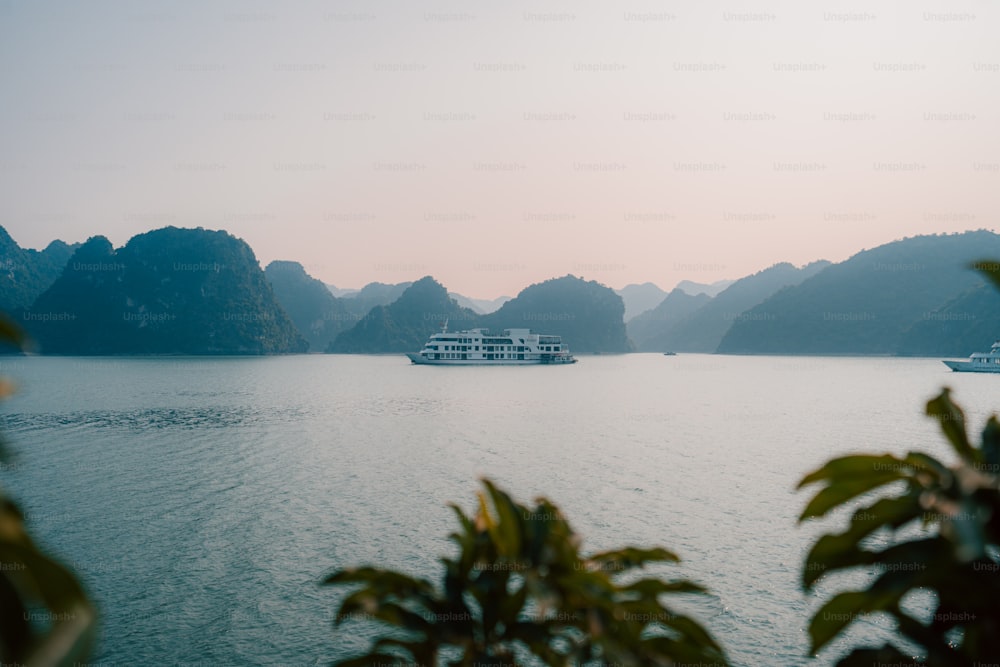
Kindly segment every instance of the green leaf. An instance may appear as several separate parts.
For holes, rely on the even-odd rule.
[[[673,615],[668,622],[664,624],[676,631],[680,632],[686,643],[701,647],[707,647],[721,655],[721,648],[711,636],[704,629],[701,625],[691,618],[685,615]]]
[[[939,536],[933,536],[927,538],[904,541],[878,552],[875,564],[886,571],[868,588],[873,591],[881,591],[891,584],[898,587],[900,581],[906,582],[910,590],[924,586],[949,585],[949,576],[946,564],[951,555],[951,549],[946,540]]]
[[[802,575],[802,584],[804,589],[808,590],[825,574],[838,570],[872,564],[875,560],[875,555],[871,552],[860,548],[851,535],[824,535],[817,540],[807,556]]]
[[[663,562],[670,562],[675,563],[680,562],[680,558],[674,553],[664,548],[652,548],[624,547],[624,548],[597,553],[585,560],[597,564],[599,569],[610,572],[617,573],[637,567],[642,567],[648,563]]]
[[[37,657],[31,664],[69,665],[85,660],[89,654],[96,635],[97,615],[72,571],[36,549],[32,545],[3,539],[0,543],[0,564],[15,565],[9,575],[19,595],[29,595],[33,597],[19,603],[22,607],[42,604],[48,610],[60,616],[43,636],[35,639],[32,655]],[[8,578],[8,573],[0,573],[0,577]]]
[[[375,618],[394,626],[413,632],[427,632],[431,624],[435,622],[433,616],[428,617],[421,613],[412,611],[396,603],[390,602],[381,604],[374,614]]]
[[[809,626],[809,632],[811,639],[811,651],[815,653],[837,636],[849,625],[869,611],[870,598],[867,591],[849,591],[838,594],[828,601],[814,614]]]
[[[497,550],[500,555],[513,559],[519,558],[521,554],[521,532],[520,528],[525,508],[519,508],[505,492],[501,491],[488,479],[484,479],[482,483],[487,489],[497,514],[497,522],[495,538],[497,542]]]
[[[410,664],[409,661],[399,656],[389,653],[381,653],[373,652],[363,656],[342,660],[338,660],[333,663],[336,667],[379,667],[402,666]]]
[[[987,548],[989,541],[985,531],[985,517],[980,517],[977,504],[970,498],[966,496],[960,503],[957,512],[953,515],[948,515],[942,519],[943,525],[942,533],[954,542],[956,559],[963,563],[970,563],[974,560],[988,558]],[[984,507],[984,514],[988,514],[989,510]]]
[[[931,485],[943,485],[943,479],[952,477],[952,473],[947,466],[935,458],[922,452],[908,452],[903,461],[912,468],[911,476],[918,478],[928,475],[932,478],[930,482]]]
[[[29,545],[4,540],[0,540],[0,562],[15,563],[19,566],[15,571],[31,580],[32,584],[31,588],[39,593],[41,600],[48,609],[58,612],[79,605],[88,605],[86,596],[79,582],[66,567]]]
[[[937,419],[943,432],[955,451],[963,461],[972,464],[978,460],[978,455],[968,441],[965,425],[964,413],[950,400],[950,389],[945,386],[939,396],[927,402],[926,411],[927,415]]]
[[[448,503],[448,507],[452,509],[459,521],[462,530],[462,534],[473,534],[475,531],[474,523],[472,519],[467,516],[459,506],[453,503]]]
[[[431,584],[425,580],[415,578],[390,570],[368,567],[346,568],[337,571],[327,577],[322,583],[333,585],[358,584],[357,583],[367,584],[378,590],[394,592],[396,594],[406,594],[411,591],[426,592],[432,590]]]
[[[887,644],[878,649],[857,649],[837,663],[837,667],[871,667],[879,665],[892,665],[896,667],[927,667],[927,663],[916,660],[903,654],[892,645]]]
[[[31,639],[30,627],[26,619],[29,618],[27,609],[17,590],[6,574],[0,573],[0,646],[5,647],[8,656],[21,656],[29,644]]]
[[[827,512],[877,488],[904,478],[905,472],[890,472],[870,471],[866,475],[860,474],[856,478],[848,480],[839,480],[820,490],[806,506],[799,518],[800,522],[810,518],[818,518],[824,516]]]
[[[503,623],[508,629],[517,622],[523,610],[528,597],[528,590],[526,586],[522,586],[512,594],[504,596],[497,608],[497,615],[499,622]]]
[[[822,481],[830,482],[854,479],[858,477],[865,477],[873,473],[901,472],[906,468],[906,464],[896,457],[890,454],[878,455],[859,454],[840,457],[830,460],[820,468],[804,477],[795,488],[800,489],[808,485]]]
[[[667,582],[657,579],[651,579],[647,578],[636,581],[623,587],[622,591],[638,593],[645,597],[655,600],[657,596],[661,594],[690,593],[698,594],[707,592],[705,588],[688,580],[682,580]]]
[[[995,475],[1000,474],[1000,423],[995,415],[989,418],[982,434],[982,455],[983,471]]]
[[[494,546],[502,542],[495,520],[489,511],[485,494],[481,492],[477,493],[478,507],[475,522],[477,529],[477,533],[481,530],[480,526],[484,527]]]
[[[881,528],[896,529],[910,522],[920,519],[922,510],[918,494],[908,494],[900,497],[879,499],[874,504],[854,511],[849,528],[842,533],[825,535],[818,539],[807,556],[802,575],[802,587],[807,590],[826,573],[841,569],[871,564],[875,557],[872,552],[861,549],[861,541],[873,532]]]

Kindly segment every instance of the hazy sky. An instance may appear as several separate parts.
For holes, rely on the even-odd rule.
[[[433,275],[453,290],[481,298],[514,293],[530,283],[571,272],[616,287],[650,280],[667,289],[683,278],[704,282],[739,277],[780,261],[841,260],[861,249],[915,234],[997,227],[1000,193],[1000,12],[992,2],[838,2],[680,3],[338,1],[52,2],[0,0],[0,222],[23,247],[42,247],[56,237],[73,242],[101,233],[120,246],[136,233],[168,225],[226,229],[250,243],[261,262],[292,258],[325,282],[347,287]]]

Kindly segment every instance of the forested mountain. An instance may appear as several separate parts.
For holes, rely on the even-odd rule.
[[[340,298],[349,296],[358,293],[359,289],[349,288],[341,288],[329,283],[325,283],[326,288],[330,291],[333,296]]]
[[[672,351],[673,341],[669,338],[675,326],[711,301],[711,297],[704,293],[693,296],[678,288],[674,288],[659,305],[638,315],[627,322],[627,333],[637,351],[645,352],[658,351]]]
[[[0,225],[0,311],[11,313],[30,306],[59,276],[78,244],[71,246],[62,241],[57,240],[52,242],[42,251],[21,248],[10,236],[4,228]]]
[[[244,242],[222,231],[170,227],[135,236],[117,251],[105,237],[93,237],[76,250],[60,276],[23,316],[25,326],[41,345],[42,352],[65,354],[261,354],[305,351],[307,345],[277,301],[250,247]]]
[[[860,252],[844,262],[831,266],[800,285],[781,291],[741,316],[718,347],[721,353],[867,354],[923,353],[928,354],[950,353],[974,342],[979,318],[990,316],[990,297],[974,292],[984,280],[967,266],[978,258],[1000,257],[1000,236],[983,230],[959,234],[912,237]],[[972,313],[978,320],[933,320],[932,313],[945,312],[949,307]],[[973,336],[966,342],[954,346],[945,339],[949,336]]]
[[[344,306],[351,312],[361,316],[366,315],[373,307],[390,304],[398,299],[413,283],[409,282],[394,284],[389,284],[377,282],[372,282],[357,291],[342,297]]]
[[[449,292],[449,295],[461,306],[469,308],[480,314],[486,314],[494,312],[499,309],[502,305],[512,298],[504,295],[495,299],[478,299],[465,296],[455,292]]]
[[[337,353],[390,353],[415,352],[422,348],[430,334],[439,329],[443,321],[448,320],[450,329],[460,329],[478,326],[480,316],[470,309],[460,307],[448,294],[446,289],[432,277],[428,276],[413,283],[392,304],[375,306],[352,327],[338,335],[327,351]]]
[[[677,319],[661,311],[661,319],[649,319],[641,322],[636,329],[641,341],[633,341],[642,349],[650,351],[714,352],[730,327],[748,310],[783,288],[797,284],[825,268],[829,262],[815,262],[799,269],[788,263],[781,263],[736,281],[712,299],[705,301],[702,306]],[[673,302],[689,306],[693,303],[676,297]]]
[[[700,294],[705,294],[710,297],[716,296],[733,284],[736,280],[722,280],[711,283],[700,283],[688,280],[682,280],[676,285],[675,289],[679,289],[692,296]]]
[[[639,284],[630,284],[616,291],[623,301],[625,306],[624,319],[627,323],[633,318],[656,307],[666,298],[667,293],[655,284],[650,282]]]
[[[949,301],[936,310],[921,314],[921,319],[917,321],[904,333],[896,351],[901,355],[924,356],[943,356],[966,357],[975,352],[983,352],[989,350],[992,343],[1000,338],[1000,294],[993,285],[980,284]]]
[[[564,343],[575,353],[612,352],[627,352],[631,350],[623,319],[624,305],[620,296],[611,289],[595,281],[587,281],[570,275],[530,285],[495,312],[482,317],[483,326],[499,329],[522,327],[531,328],[537,332],[562,336]]]
[[[288,261],[273,261],[265,268],[265,274],[279,303],[289,316],[302,336],[310,343],[309,351],[324,352],[340,332],[353,326],[360,318],[346,307],[345,300],[334,297],[325,284],[308,275],[301,263]]]

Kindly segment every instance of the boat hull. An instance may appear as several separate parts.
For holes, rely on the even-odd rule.
[[[454,359],[442,359],[436,360],[428,359],[417,353],[405,353],[413,364],[447,366],[510,366],[533,365],[563,365],[576,363],[576,359],[571,357],[554,359],[534,359],[526,360],[506,359],[502,360]]]
[[[953,371],[958,372],[991,373],[1000,373],[1000,364],[977,364],[967,361],[955,361],[943,360],[943,363]]]

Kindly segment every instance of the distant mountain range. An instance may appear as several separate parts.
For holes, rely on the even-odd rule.
[[[694,296],[701,294],[705,294],[710,297],[715,297],[737,281],[735,280],[722,280],[711,283],[699,283],[688,280],[682,280],[676,285],[675,289],[679,289],[688,294]]]
[[[428,276],[414,283],[394,303],[374,308],[352,328],[339,335],[327,351],[338,353],[374,353],[414,351],[422,347],[428,336],[447,322],[450,329],[455,330],[483,327],[494,329],[523,327],[561,336],[570,349],[577,352],[626,352],[631,349],[622,318],[624,307],[620,297],[609,288],[594,282],[568,276],[529,286],[493,313],[482,314],[461,305],[432,277]]]
[[[459,306],[448,294],[446,289],[432,278],[428,276],[413,283],[391,304],[375,306],[352,327],[342,332],[325,350],[334,353],[394,353],[411,352],[422,348],[429,335],[440,328],[441,322],[448,321],[453,329],[474,325],[481,316],[473,310]]]
[[[992,285],[980,284],[950,300],[933,311],[921,313],[920,320],[916,321],[904,333],[896,351],[902,355],[929,356],[968,356],[974,352],[989,350],[992,342],[1000,338],[1000,292]]]
[[[309,345],[309,350],[324,350],[340,332],[349,328],[359,319],[346,303],[348,299],[335,297],[322,282],[308,275],[300,263],[288,261],[273,261],[265,268],[265,276],[273,290],[275,297]]]
[[[979,259],[1000,257],[1000,236],[983,230],[956,234],[912,237],[858,253],[845,261],[831,266],[797,285],[778,292],[738,316],[717,349],[721,353],[828,354],[893,354],[966,355],[986,348],[1000,333],[994,326],[997,316],[996,301],[980,289],[985,280],[968,266]],[[959,314],[968,319],[952,319]]]
[[[785,262],[741,279],[708,285],[684,281],[667,294],[651,283],[629,285],[617,291],[570,275],[530,285],[512,299],[478,300],[453,293],[429,276],[412,283],[370,283],[360,290],[338,291],[308,275],[297,262],[275,261],[262,271],[250,247],[224,231],[166,228],[138,235],[117,250],[101,235],[74,246],[56,240],[42,251],[21,249],[0,226],[0,305],[38,341],[42,352],[62,354],[264,354],[297,352],[392,353],[416,350],[446,319],[450,329],[525,327],[561,336],[573,352],[671,351],[752,354],[882,354],[962,356],[987,348],[1000,334],[1000,297],[969,265],[974,261],[1000,258],[1000,236],[988,231],[913,237],[863,251],[840,263],[818,262],[799,268]]]
[[[646,352],[655,351],[677,351],[673,335],[675,328],[688,317],[709,303],[713,299],[705,293],[693,296],[676,287],[654,308],[646,311],[628,321],[627,330],[629,336],[638,351]]]
[[[400,296],[405,289],[410,286],[413,282],[406,282],[393,285],[387,285],[380,283],[371,283],[360,289],[343,289],[327,284],[328,289],[335,297],[356,299],[360,302],[364,301],[367,307],[362,309],[366,311],[376,305],[385,305],[393,301]],[[512,297],[502,296],[495,299],[478,299],[465,296],[455,292],[448,292],[449,296],[457,301],[459,305],[470,309],[481,314],[487,314],[495,311]]]
[[[454,292],[449,292],[449,295],[456,300],[459,305],[469,308],[481,314],[487,314],[495,312],[512,298],[508,296],[502,296],[495,299],[479,299],[467,297]]]
[[[615,291],[622,299],[625,307],[624,318],[627,322],[637,315],[654,308],[667,296],[667,292],[650,282],[639,284],[630,284]]]
[[[677,288],[658,307],[631,320],[628,326],[629,334],[639,351],[714,352],[725,335],[742,314],[783,288],[797,284],[827,267],[829,262],[817,262],[798,269],[789,263],[781,263],[732,283],[713,298],[705,293],[692,296]]]
[[[628,322],[635,317],[660,305],[669,294],[653,283],[647,282],[640,284],[630,284],[616,291],[623,299],[625,306],[625,321]],[[674,289],[691,296],[705,294],[712,298],[732,284],[735,280],[721,280],[710,284],[698,283],[683,279]]]
[[[347,297],[355,294],[360,291],[359,289],[349,288],[339,288],[331,284],[327,283],[325,285],[330,292],[336,297]]]

